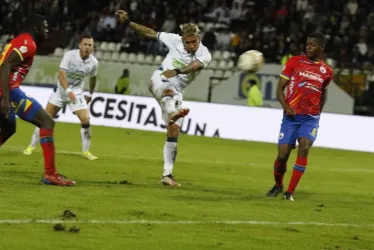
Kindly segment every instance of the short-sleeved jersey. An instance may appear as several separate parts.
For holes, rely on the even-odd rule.
[[[333,78],[333,71],[325,62],[315,62],[310,60],[304,55],[292,57],[288,60],[280,76],[288,80],[289,80],[286,95],[286,100],[289,106],[294,110],[296,114],[307,115],[316,115],[320,114],[320,102],[323,89],[326,89]]]
[[[158,35],[158,39],[162,42],[168,47],[169,51],[166,57],[162,63],[162,67],[164,70],[169,69],[182,68],[186,66],[192,62],[192,61],[197,60],[205,67],[210,63],[211,59],[211,55],[208,49],[201,42],[195,54],[193,55],[187,52],[182,41],[182,37],[176,34],[171,33],[159,32]],[[180,74],[173,78],[169,79],[175,86],[179,90],[183,91],[196,77],[199,73],[199,71],[188,74]]]
[[[65,53],[59,67],[62,70],[66,71],[67,81],[68,79],[69,86],[73,91],[74,94],[79,94],[83,92],[84,80],[86,76],[93,77],[97,75],[98,68],[99,64],[97,59],[91,54],[87,59],[83,60],[80,55],[80,51],[77,49],[75,50],[71,50]],[[59,90],[62,94],[66,94],[65,89],[61,85],[59,79],[57,85]]]
[[[21,63],[13,67],[10,74],[9,79],[9,89],[11,90],[19,87],[21,83],[29,71],[29,70],[32,65],[37,48],[34,40],[32,36],[28,33],[24,33],[19,35],[13,39],[5,46],[1,55],[0,56],[0,65],[7,60],[10,54],[14,51],[18,54],[21,60]],[[0,88],[0,95],[2,95],[2,88]]]

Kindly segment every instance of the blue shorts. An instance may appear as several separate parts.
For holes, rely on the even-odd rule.
[[[284,115],[282,122],[279,136],[278,145],[285,144],[295,145],[297,140],[302,137],[306,138],[314,142],[316,139],[319,126],[319,116],[303,115],[296,115],[292,116]]]
[[[15,122],[16,120],[16,115],[20,118],[28,122],[33,123],[33,121],[36,115],[39,111],[43,109],[43,107],[34,98],[27,96],[25,92],[18,88],[9,91],[9,99],[11,107],[11,109],[9,112],[8,120],[11,122]],[[1,101],[1,96],[0,99]]]

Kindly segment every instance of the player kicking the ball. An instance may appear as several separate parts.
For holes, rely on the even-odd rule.
[[[274,197],[283,191],[283,178],[287,169],[286,165],[290,154],[298,140],[299,146],[296,161],[288,188],[284,195],[284,199],[293,201],[293,194],[306,168],[308,155],[310,149],[316,139],[319,125],[320,114],[324,106],[327,94],[327,88],[333,77],[333,70],[326,64],[322,61],[322,57],[325,43],[325,39],[322,33],[313,33],[308,36],[306,44],[306,55],[295,56],[290,58],[287,62],[281,74],[277,90],[277,96],[284,110],[284,114],[279,135],[278,148],[278,155],[274,165],[274,172],[275,184],[271,190],[267,193],[267,196]],[[285,97],[284,90],[287,86],[287,93]]]
[[[47,22],[43,16],[32,14],[26,20],[27,29],[8,43],[5,47],[0,57],[0,148],[16,131],[16,115],[22,119],[39,127],[40,129],[40,142],[43,150],[45,170],[42,180],[45,184],[64,186],[73,186],[75,182],[67,179],[56,172],[55,163],[55,151],[53,133],[55,122],[51,117],[35,99],[28,96],[19,88],[20,84],[27,74],[33,62],[37,47],[36,45],[44,41],[48,33],[48,26]]]
[[[52,117],[56,117],[59,111],[66,105],[68,105],[71,111],[78,117],[81,122],[82,156],[89,160],[95,160],[98,158],[92,155],[89,151],[91,135],[88,106],[87,104],[91,101],[91,97],[94,91],[96,83],[96,76],[98,68],[98,61],[92,54],[94,43],[92,36],[85,35],[81,37],[79,44],[79,49],[66,52],[60,64],[60,69],[58,75],[58,82],[49,99],[46,110]],[[31,155],[39,140],[40,132],[39,128],[36,128],[32,137],[31,144],[24,150],[24,154]],[[83,92],[84,79],[86,76],[90,76],[89,89],[89,94],[84,95]]]
[[[183,91],[195,78],[201,69],[207,66],[211,60],[211,56],[207,48],[200,42],[198,25],[190,23],[181,25],[181,36],[174,34],[162,32],[157,32],[149,28],[130,21],[126,12],[122,10],[117,10],[121,22],[145,36],[152,39],[158,39],[168,47],[169,51],[161,66],[153,73],[149,87],[150,91],[160,105],[163,118],[167,127],[167,139],[163,149],[164,163],[164,170],[161,181],[163,184],[177,187],[180,186],[175,180],[172,174],[173,167],[177,154],[177,143],[181,125],[185,116],[189,113],[189,109],[182,107]]]

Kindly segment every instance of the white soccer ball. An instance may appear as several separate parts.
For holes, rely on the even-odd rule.
[[[254,50],[250,50],[243,53],[239,56],[237,67],[242,71],[249,72],[253,73],[258,71],[263,67],[264,63],[264,59],[263,55],[260,51]]]

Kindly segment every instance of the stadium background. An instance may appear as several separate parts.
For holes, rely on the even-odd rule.
[[[37,85],[55,85],[55,70],[64,51],[76,48],[79,35],[90,34],[95,38],[95,56],[100,60],[101,66],[99,73],[98,91],[113,93],[117,79],[121,76],[124,69],[129,69],[129,78],[130,86],[127,93],[133,95],[149,95],[145,86],[151,73],[145,74],[158,66],[167,52],[167,48],[157,41],[152,41],[137,35],[133,30],[127,29],[118,23],[114,15],[116,9],[121,8],[128,10],[131,20],[158,30],[178,33],[178,24],[186,22],[197,22],[201,30],[202,42],[211,50],[213,60],[203,77],[197,80],[195,85],[203,85],[198,88],[194,85],[185,95],[187,100],[209,101],[220,103],[245,105],[249,78],[255,78],[263,93],[265,107],[280,108],[272,92],[277,82],[277,77],[281,67],[266,68],[256,76],[237,75],[232,77],[238,55],[247,50],[255,49],[263,52],[267,65],[283,64],[290,56],[304,52],[305,35],[315,30],[325,33],[327,40],[325,60],[335,69],[334,85],[340,87],[333,90],[337,97],[332,97],[328,105],[334,105],[333,109],[327,106],[327,112],[374,115],[374,76],[373,72],[374,54],[374,3],[369,1],[313,0],[274,0],[270,1],[218,0],[176,1],[147,0],[85,1],[53,0],[13,1],[7,0],[1,9],[2,24],[0,30],[2,45],[20,29],[20,21],[28,11],[35,11],[46,16],[51,27],[50,38],[38,51],[39,56],[25,83]],[[217,82],[212,77],[227,79],[210,93],[209,88]],[[229,98],[223,93],[231,90]],[[343,109],[338,102],[347,103]]]

